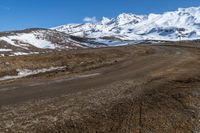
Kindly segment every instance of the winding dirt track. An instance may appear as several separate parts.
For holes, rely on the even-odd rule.
[[[56,132],[79,133],[170,133],[181,133],[200,132],[199,122],[200,102],[200,50],[194,47],[167,45],[157,45],[155,46],[140,46],[143,47],[149,47],[155,51],[150,54],[134,57],[130,54],[124,61],[118,62],[110,66],[104,67],[79,74],[70,78],[69,77],[43,80],[22,80],[5,85],[0,85],[0,103],[1,107],[0,114],[0,132]],[[123,47],[118,49],[127,50]],[[130,46],[133,50],[135,46]]]

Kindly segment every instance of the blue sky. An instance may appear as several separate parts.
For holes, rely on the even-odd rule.
[[[63,24],[72,23],[82,23],[85,17],[95,17],[99,19],[104,16],[109,17],[114,17],[123,12],[130,13],[141,14],[156,13],[160,13],[171,10],[175,10],[180,7],[200,6],[200,0],[0,0],[0,31],[13,30],[28,28],[33,27],[41,27],[46,28],[56,26]]]

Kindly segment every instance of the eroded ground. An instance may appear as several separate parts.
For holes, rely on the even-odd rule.
[[[169,133],[200,133],[200,127],[199,123],[200,119],[200,72],[199,68],[200,64],[200,50],[197,46],[200,44],[191,44],[188,48],[187,44],[170,45],[166,44],[165,45],[145,46],[129,46],[113,48],[95,49],[83,50],[66,53],[58,53],[53,55],[44,55],[40,57],[19,57],[20,65],[26,65],[27,59],[37,62],[40,68],[43,64],[50,65],[56,62],[55,66],[61,62],[63,66],[67,66],[70,68],[61,72],[56,72],[39,75],[18,80],[0,83],[0,132],[39,132],[54,133],[58,132],[75,133]],[[7,59],[7,61],[15,60]]]

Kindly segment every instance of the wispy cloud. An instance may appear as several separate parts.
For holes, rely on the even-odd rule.
[[[86,17],[82,20],[85,22],[87,22],[96,23],[97,21],[96,17]]]
[[[9,11],[11,8],[7,6],[3,5],[0,5],[0,10]]]

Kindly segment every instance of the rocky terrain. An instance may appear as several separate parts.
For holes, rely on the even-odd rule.
[[[199,65],[200,55],[199,42],[183,42],[174,44],[168,43],[160,45],[144,45],[134,46],[136,45],[110,48],[88,49],[82,49],[69,52],[49,53],[40,57],[33,56],[35,55],[10,57],[6,60],[9,62],[13,61],[18,62],[23,65],[27,60],[31,60],[38,62],[38,68],[42,67],[40,61],[47,65],[52,65],[53,61],[60,59],[54,64],[57,65],[62,62],[61,66],[66,66],[66,69],[49,72],[35,75],[24,78],[5,81],[0,83],[0,132],[33,132],[37,133],[40,132],[87,133],[136,133],[140,132],[155,133],[188,133],[192,132],[196,133],[200,132],[199,126],[200,98],[200,92],[199,88],[200,84],[200,76]],[[12,66],[11,62],[8,66]]]

